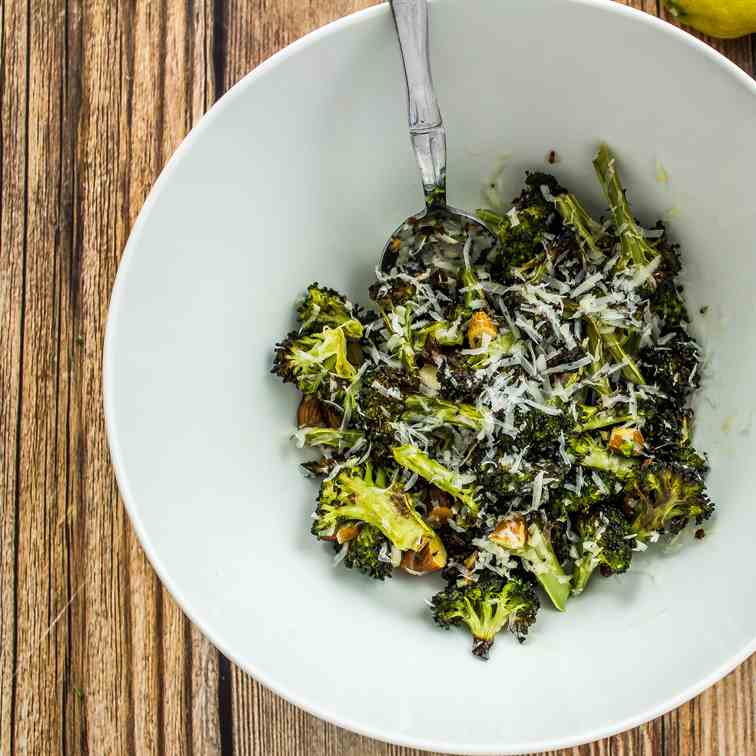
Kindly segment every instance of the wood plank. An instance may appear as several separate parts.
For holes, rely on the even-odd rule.
[[[276,52],[307,33],[341,17],[373,5],[380,4],[377,0],[224,0],[223,82],[225,91],[253,68]]]
[[[27,142],[28,98],[27,90],[29,37],[26,7],[18,3],[2,5],[0,36],[0,115],[2,126],[0,137],[0,460],[0,619],[0,744],[7,744],[10,753],[14,747],[13,713],[15,704],[17,655],[16,630],[16,552],[18,521],[17,515],[19,491],[17,474],[22,366],[26,244]]]
[[[129,753],[134,747],[135,732],[125,724],[134,718],[133,695],[136,686],[131,667],[130,596],[139,594],[140,585],[130,583],[129,546],[125,513],[119,503],[109,461],[100,406],[102,341],[107,308],[108,293],[129,226],[128,207],[121,193],[128,180],[128,55],[131,22],[127,7],[92,0],[81,5],[81,102],[77,131],[77,162],[75,320],[78,337],[70,414],[74,444],[72,458],[78,462],[72,472],[78,514],[73,543],[75,583],[86,583],[86,603],[75,614],[73,636],[77,641],[72,660],[72,676],[81,681],[80,731],[73,734],[71,747],[95,753]]]
[[[22,374],[18,457],[16,608],[16,652],[13,744],[18,753],[51,753],[61,748],[64,728],[64,672],[67,653],[67,607],[69,603],[65,461],[68,358],[71,330],[66,239],[71,235],[60,212],[60,197],[64,189],[62,173],[62,94],[65,65],[65,26],[41,23],[43,18],[56,18],[64,12],[63,0],[40,0],[36,13],[27,18],[28,49],[26,145],[27,157],[25,260],[21,370]]]
[[[139,207],[165,160],[214,96],[212,57],[213,19],[210,2],[112,4],[48,1],[35,4],[26,35],[25,1],[3,6],[3,331],[3,440],[3,536],[2,708],[0,750],[22,753],[86,752],[97,753],[220,753],[217,702],[217,654],[164,594],[134,539],[117,496],[106,446],[101,408],[101,350],[107,304],[121,250]],[[15,522],[15,448],[19,384],[21,388],[20,494]],[[165,58],[154,54],[161,47],[170,49]],[[21,338],[25,344],[21,385]],[[15,133],[28,120],[28,133]],[[19,542],[16,569],[13,544]]]

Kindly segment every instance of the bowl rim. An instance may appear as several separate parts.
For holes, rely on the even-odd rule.
[[[137,251],[146,223],[170,177],[185,154],[226,108],[258,79],[265,76],[298,52],[332,35],[389,12],[388,4],[384,2],[348,15],[312,31],[283,48],[261,63],[226,91],[208,110],[188,133],[164,166],[148,194],[129,235],[116,275],[107,316],[103,353],[103,400],[107,441],[119,491],[139,542],[162,583],[189,619],[224,656],[277,695],[320,719],[361,735],[406,747],[452,754],[469,754],[473,756],[513,756],[575,747],[618,734],[644,724],[681,706],[726,676],[756,651],[756,637],[701,680],[663,702],[618,722],[570,737],[501,745],[494,744],[480,745],[453,743],[390,732],[342,717],[321,707],[318,702],[291,690],[271,676],[261,673],[251,664],[241,662],[216,629],[214,621],[203,619],[161,560],[138,513],[128,480],[125,461],[120,446],[115,404],[116,384],[114,364],[120,306],[129,269]],[[682,42],[706,57],[736,79],[756,96],[756,81],[721,53],[689,33],[664,20],[634,8],[605,0],[562,0],[567,3],[633,19]],[[451,0],[428,0],[432,4]]]

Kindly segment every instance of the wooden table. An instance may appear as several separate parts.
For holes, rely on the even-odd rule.
[[[0,444],[2,487],[0,491],[0,754],[128,754],[393,755],[416,753],[359,737],[313,718],[271,694],[222,657],[187,620],[157,580],[133,534],[118,495],[108,456],[101,403],[102,339],[110,291],[129,230],[157,174],[189,129],[227,88],[272,53],[312,29],[374,3],[370,0],[0,0],[2,31],[0,80],[2,191],[0,214]],[[755,755],[754,706],[756,656],[727,678],[682,708],[632,732],[570,752],[580,754],[676,754],[738,756]],[[756,38],[716,45],[750,73],[756,65]],[[656,0],[637,0],[629,4],[657,14]]]

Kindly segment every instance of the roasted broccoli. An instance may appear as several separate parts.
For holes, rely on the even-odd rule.
[[[509,214],[503,216],[489,210],[478,210],[478,217],[497,233],[502,250],[492,266],[493,277],[499,280],[510,282],[516,280],[515,271],[525,269],[543,255],[544,243],[559,233],[562,227],[562,219],[546,196],[556,196],[564,192],[554,178],[541,173],[528,174],[525,187]]]
[[[357,532],[355,536],[347,541],[347,550],[343,560],[346,567],[357,569],[369,576],[381,580],[391,577],[395,566],[391,558],[391,543],[376,526],[366,524],[352,526]]]
[[[379,469],[374,475],[370,462],[361,467],[350,467],[343,470],[334,478],[322,483],[316,516],[311,531],[320,538],[332,538],[343,524],[366,523],[376,528],[395,546],[402,551],[421,552],[427,548],[439,570],[446,564],[446,554],[443,544],[431,527],[418,514],[411,496],[405,492],[398,483],[388,483],[385,472]]]
[[[322,331],[301,337],[295,331],[284,341],[277,345],[273,372],[285,382],[295,383],[304,394],[314,394],[329,377],[351,380],[356,376],[357,370],[349,360],[347,350],[347,338],[359,339],[363,334],[363,326],[358,320],[349,320],[337,327],[324,327]]]
[[[664,345],[646,348],[640,352],[640,367],[648,377],[649,382],[655,385],[668,396],[678,401],[683,401],[700,386],[700,353],[697,345],[683,330],[672,331],[672,338],[664,341]]]
[[[463,506],[460,519],[460,523],[469,523],[477,518],[480,508],[475,496],[474,479],[449,469],[430,457],[414,445],[403,445],[393,449],[394,458],[397,464],[404,468],[409,470],[448,494]]]
[[[497,633],[507,628],[520,642],[524,641],[528,631],[535,621],[539,602],[531,583],[526,578],[514,577],[507,580],[496,575],[489,574],[479,578],[477,582],[459,587],[452,584],[431,599],[431,608],[435,621],[442,627],[465,626],[473,636],[472,653],[478,657],[487,661]]]
[[[355,430],[345,430],[315,427],[304,427],[297,430],[294,437],[300,447],[306,446],[313,447],[321,446],[347,450],[357,446],[360,442],[364,442],[364,438],[363,434]]]
[[[621,511],[611,506],[603,506],[588,514],[577,517],[577,530],[580,540],[578,548],[579,556],[575,563],[572,578],[572,594],[577,595],[582,593],[595,569],[599,567],[603,575],[619,574],[628,570],[632,559],[634,540],[632,529]]]
[[[486,428],[487,423],[491,422],[490,415],[482,412],[472,405],[462,403],[458,404],[437,398],[420,395],[411,395],[406,398],[404,411],[402,418],[408,422],[421,422],[430,427],[442,427],[446,425],[451,425],[469,429],[479,432]]]
[[[602,225],[593,219],[575,196],[567,192],[554,198],[554,204],[565,224],[573,230],[580,246],[589,260],[593,262],[601,262],[606,256],[600,245],[606,234]]]
[[[606,473],[619,480],[627,480],[633,476],[637,467],[637,462],[631,459],[627,459],[611,452],[603,443],[588,435],[572,437],[569,441],[568,448],[582,466]]]
[[[675,534],[681,531],[691,520],[699,524],[706,520],[713,514],[714,506],[706,493],[702,476],[696,471],[674,463],[654,462],[643,467],[638,478],[632,482],[628,489],[627,503],[633,514],[632,529],[638,540],[644,542],[663,533]]]
[[[359,319],[357,309],[348,299],[332,289],[326,287],[322,287],[317,283],[313,283],[308,288],[304,298],[297,308],[297,316],[302,325],[300,330],[304,333],[309,333],[322,330],[325,326],[336,327],[343,325],[350,320]]]
[[[583,592],[593,573],[619,574],[630,568],[632,554],[711,516],[714,508],[706,489],[708,459],[693,443],[693,394],[701,385],[702,351],[688,330],[688,313],[680,280],[682,256],[663,223],[645,226],[633,215],[611,151],[602,145],[593,164],[610,211],[593,217],[582,200],[544,172],[528,173],[522,190],[506,212],[495,181],[486,193],[497,209],[478,212],[493,234],[481,233],[476,224],[455,221],[436,211],[411,219],[394,233],[369,292],[377,311],[364,310],[334,290],[312,283],[297,307],[299,328],[276,347],[273,372],[303,392],[292,435],[297,444],[315,449],[320,457],[301,466],[321,487],[311,532],[336,548],[336,561],[381,581],[399,569],[416,576],[440,570],[448,586],[431,601],[436,620],[441,626],[465,625],[474,637],[474,654],[486,658],[496,633],[507,627],[521,640],[534,621],[542,589],[556,608],[564,612],[569,596]]]
[[[621,271],[633,268],[649,270],[649,266],[660,263],[660,254],[647,240],[641,228],[633,216],[616,168],[615,159],[606,145],[601,145],[594,161],[594,166],[600,183],[608,201],[621,246],[621,255],[617,263],[617,269]]]
[[[555,607],[560,611],[565,611],[570,592],[570,578],[566,576],[551,542],[547,526],[537,518],[532,518],[529,524],[522,516],[513,516],[500,521],[489,536],[490,541],[521,560],[525,568],[533,573],[548,595]]]
[[[566,480],[562,488],[551,497],[547,505],[547,511],[557,520],[562,518],[590,512],[598,505],[605,502],[614,495],[617,482],[612,482],[611,478],[604,479],[603,475],[597,471],[584,471],[579,467],[579,473],[570,476],[570,480]],[[622,491],[623,483],[620,488]]]

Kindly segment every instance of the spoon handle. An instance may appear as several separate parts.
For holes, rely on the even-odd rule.
[[[446,207],[446,132],[433,85],[429,54],[428,9],[427,0],[390,0],[403,60],[408,96],[409,130],[421,175],[427,207],[434,210]]]

